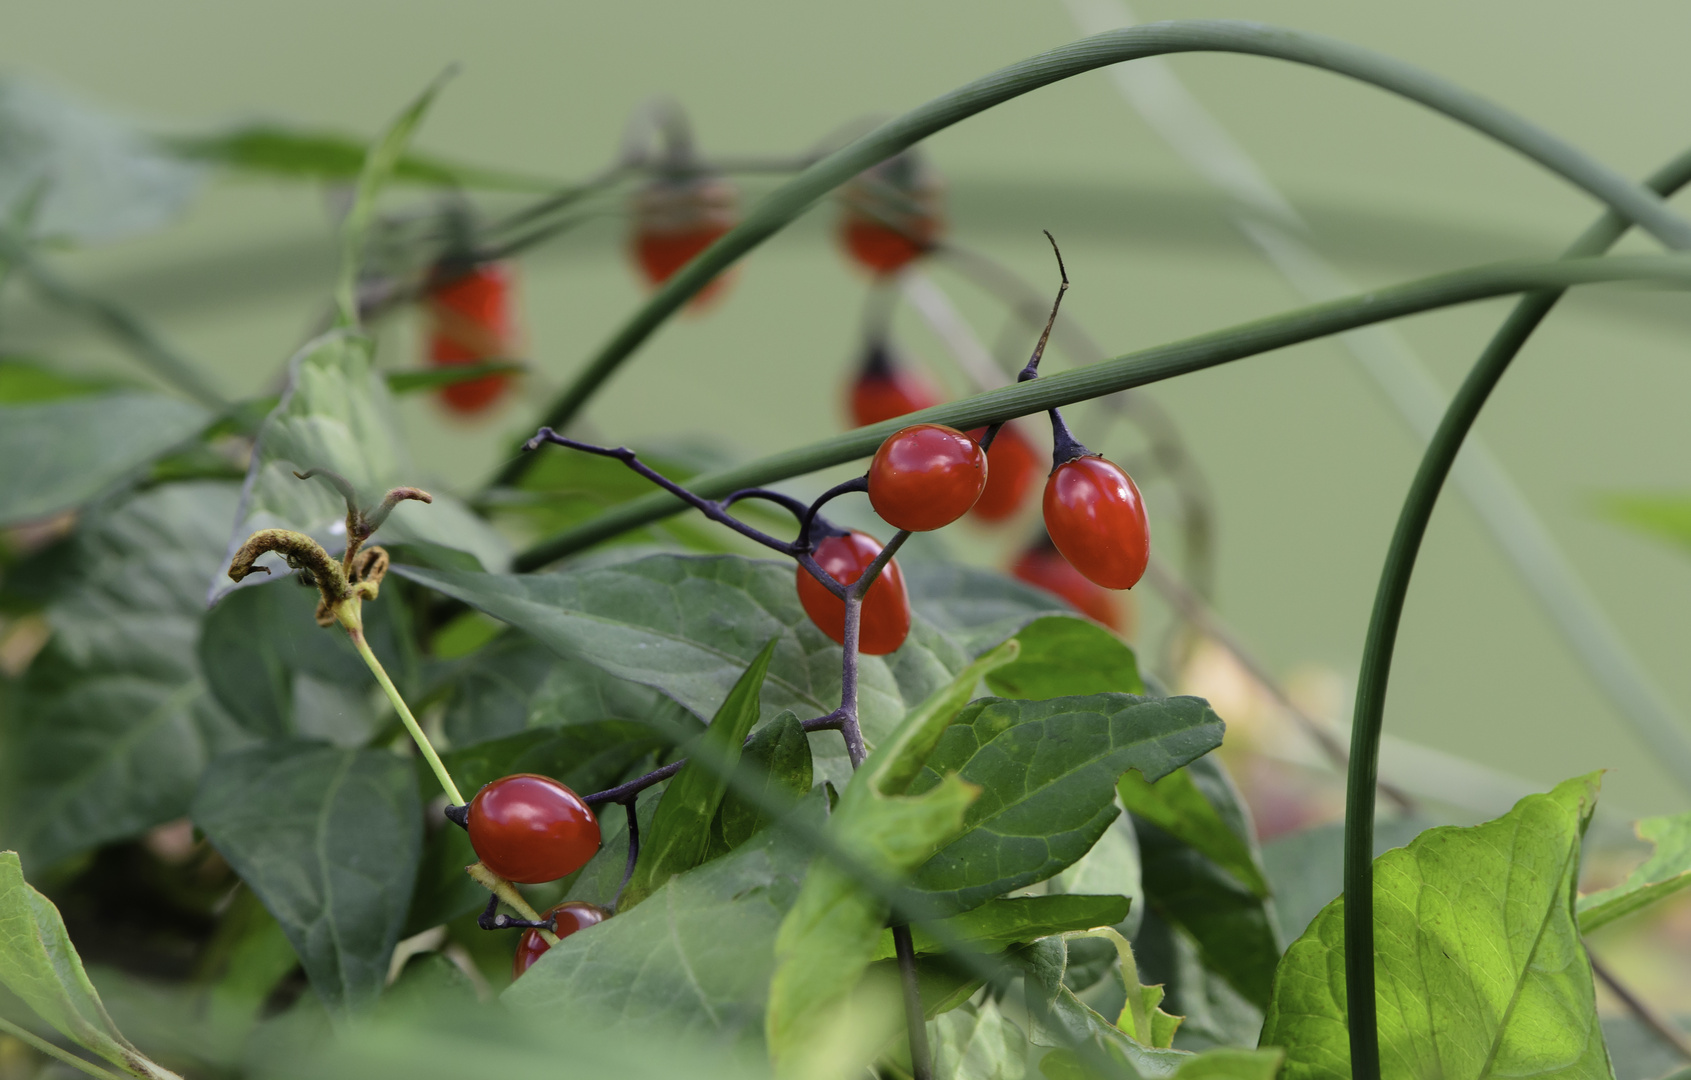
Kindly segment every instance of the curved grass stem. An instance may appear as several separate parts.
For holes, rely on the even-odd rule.
[[[1519,262],[1464,269],[1303,308],[965,398],[853,431],[751,463],[691,478],[688,490],[698,498],[716,498],[744,487],[764,485],[871,455],[894,432],[915,423],[936,423],[968,430],[1133,388],[1341,332],[1410,315],[1508,294],[1609,281],[1652,280],[1691,286],[1691,259],[1673,254]],[[513,564],[518,571],[530,571],[599,542],[684,510],[687,504],[667,493],[655,493],[630,501],[541,542],[518,555]]]
[[[1375,985],[1372,864],[1375,797],[1384,708],[1391,663],[1411,575],[1436,503],[1462,444],[1488,398],[1523,345],[1561,297],[1563,289],[1554,287],[1523,297],[1493,337],[1451,401],[1425,451],[1402,506],[1378,584],[1359,673],[1347,783],[1344,889],[1344,925],[1346,990],[1353,1076],[1361,1080],[1379,1080],[1380,1069]],[[1569,265],[1610,247],[1627,229],[1627,220],[1611,210],[1585,231],[1567,250]],[[1652,189],[1665,195],[1691,182],[1690,151],[1669,163],[1647,182]]]
[[[769,195],[737,226],[677,273],[597,352],[550,407],[542,423],[555,428],[565,428],[593,394],[653,332],[723,270],[791,222],[824,195],[866,169],[967,118],[1039,88],[1094,69],[1146,57],[1186,52],[1225,52],[1273,58],[1334,72],[1403,96],[1493,138],[1582,189],[1675,248],[1691,247],[1691,226],[1654,194],[1545,130],[1453,84],[1395,59],[1341,41],[1306,32],[1243,22],[1195,20],[1161,23],[1113,30],[1044,52],[985,76],[890,121],[816,163]],[[511,485],[531,467],[528,459],[515,458],[502,469],[494,482]]]

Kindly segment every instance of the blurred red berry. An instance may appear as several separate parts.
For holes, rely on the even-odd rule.
[[[513,358],[518,351],[513,295],[514,273],[509,262],[490,262],[466,266],[445,263],[437,267],[426,294],[428,362],[435,367]],[[470,416],[484,412],[505,395],[512,383],[512,375],[491,375],[445,386],[438,391],[439,400],[455,413]]]
[[[656,179],[635,194],[632,201],[633,231],[630,242],[631,253],[648,286],[656,289],[728,231],[738,222],[736,188],[721,178],[705,175],[680,178],[668,177]],[[729,283],[730,273],[717,276],[692,298],[691,305],[698,310],[721,296]]]
[[[983,522],[996,523],[1012,518],[1022,506],[1035,481],[1042,462],[1042,456],[1014,423],[1007,423],[1001,429],[987,452],[989,469],[986,487],[971,511],[973,516]],[[977,441],[985,435],[985,427],[968,433]]]
[[[600,922],[609,917],[609,912],[595,905],[578,901],[572,901],[558,905],[545,913],[544,918],[553,921],[555,935],[561,939]],[[520,978],[551,946],[536,928],[528,928],[523,931],[513,958],[512,979]]]
[[[1025,551],[1013,564],[1011,572],[1014,577],[1056,595],[1078,611],[1120,634],[1131,635],[1134,622],[1130,596],[1106,589],[1090,581],[1070,565],[1050,541],[1046,539]]]
[[[841,244],[856,262],[877,276],[896,273],[930,250],[945,231],[941,211],[943,182],[915,151],[906,151],[861,173],[839,189],[838,197],[844,209],[839,228]]]

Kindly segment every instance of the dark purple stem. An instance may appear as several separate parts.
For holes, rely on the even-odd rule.
[[[928,1044],[911,931],[907,923],[891,927],[904,995],[913,1080],[932,1080],[931,1054]]]
[[[1057,409],[1051,409],[1050,416],[1053,432],[1053,469],[1076,459],[1090,455],[1090,451],[1075,438]]]
[[[841,701],[839,712],[842,716],[841,731],[852,767],[856,771],[868,754],[858,721],[858,678],[862,596],[854,588],[848,591],[844,599],[845,606]],[[872,580],[867,573],[859,581]]]
[[[490,931],[515,928],[555,930],[555,922],[551,920],[529,920],[514,918],[498,912],[499,896],[490,896],[488,906],[477,919],[477,924],[481,929]]]
[[[718,503],[701,497],[668,479],[638,460],[637,453],[625,447],[607,448],[562,437],[549,427],[543,427],[523,447],[524,451],[533,451],[543,444],[550,443],[579,451],[620,460],[631,469],[719,523],[729,527],[757,543],[783,554],[795,555],[795,546],[776,539],[734,518]]]
[[[808,551],[812,550],[811,535],[813,524],[820,524],[826,531],[826,535],[840,535],[844,532],[818,516],[820,509],[827,503],[845,494],[867,491],[867,476],[860,476],[843,482],[826,491],[813,502],[801,516],[798,539],[794,546],[797,551]]]
[[[636,802],[632,797],[624,803],[627,819],[628,852],[624,876],[611,905],[613,913],[620,908],[620,901],[630,881],[635,868],[639,853],[639,834]]]

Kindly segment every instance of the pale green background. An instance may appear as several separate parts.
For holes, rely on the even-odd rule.
[[[290,3],[286,5],[88,2],[7,7],[0,62],[166,130],[198,130],[260,116],[371,133],[448,62],[463,65],[421,133],[424,148],[473,161],[572,179],[603,165],[632,106],[656,91],[684,100],[709,151],[798,150],[854,116],[905,109],[1004,63],[1077,36],[1057,2],[971,3]],[[1118,352],[1295,306],[1294,294],[1231,230],[1204,189],[1095,73],[1036,93],[934,138],[929,148],[951,183],[955,234],[1045,282],[1050,270],[1039,227],[1060,235],[1075,283],[1067,308]],[[1401,424],[1336,344],[1318,343],[1158,387],[1214,481],[1222,514],[1220,608],[1277,670],[1319,662],[1352,678],[1384,545],[1417,452]],[[1508,152],[1392,97],[1325,74],[1242,57],[1179,57],[1173,67],[1315,223],[1323,248],[1358,279],[1380,284],[1483,260],[1555,252],[1594,216],[1591,201]],[[1606,290],[1569,302],[1529,347],[1481,426],[1656,678],[1691,713],[1691,668],[1685,658],[1691,559],[1596,520],[1589,500],[1605,488],[1688,489],[1686,306],[1677,296]],[[1680,808],[1684,800],[1592,687],[1464,507],[1453,497],[1437,516],[1411,599],[1388,717],[1389,731],[1476,757],[1543,783],[1605,765],[1610,799],[1645,812]],[[1418,62],[1526,114],[1632,175],[1646,173],[1689,141],[1691,7],[1679,3],[1142,4],[1140,18],[1242,16],[1323,31]],[[594,406],[593,425],[610,440],[634,441],[680,427],[726,432],[746,451],[778,450],[838,429],[837,398],[863,288],[828,243],[826,209],[752,255],[727,305],[665,329]],[[75,279],[136,306],[236,392],[260,390],[320,314],[333,262],[323,201],[310,187],[226,181],[172,231],[63,261]],[[609,220],[527,261],[524,288],[533,359],[555,387],[634,305],[640,293],[617,251],[621,225]],[[1499,301],[1402,323],[1410,340],[1451,387],[1507,308]],[[467,484],[492,463],[488,434],[449,429],[420,401],[407,413],[431,479]],[[95,364],[110,354],[101,342],[13,298],[4,340]],[[990,337],[1000,324],[970,288],[952,291]],[[410,326],[390,326],[384,348],[399,363],[412,346]],[[494,426],[511,433],[528,423],[520,408]]]

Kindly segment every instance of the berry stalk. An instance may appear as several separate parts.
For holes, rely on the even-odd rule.
[[[454,805],[464,805],[464,799],[432,744],[367,642],[360,623],[346,629],[356,649],[376,678],[443,788]]]

